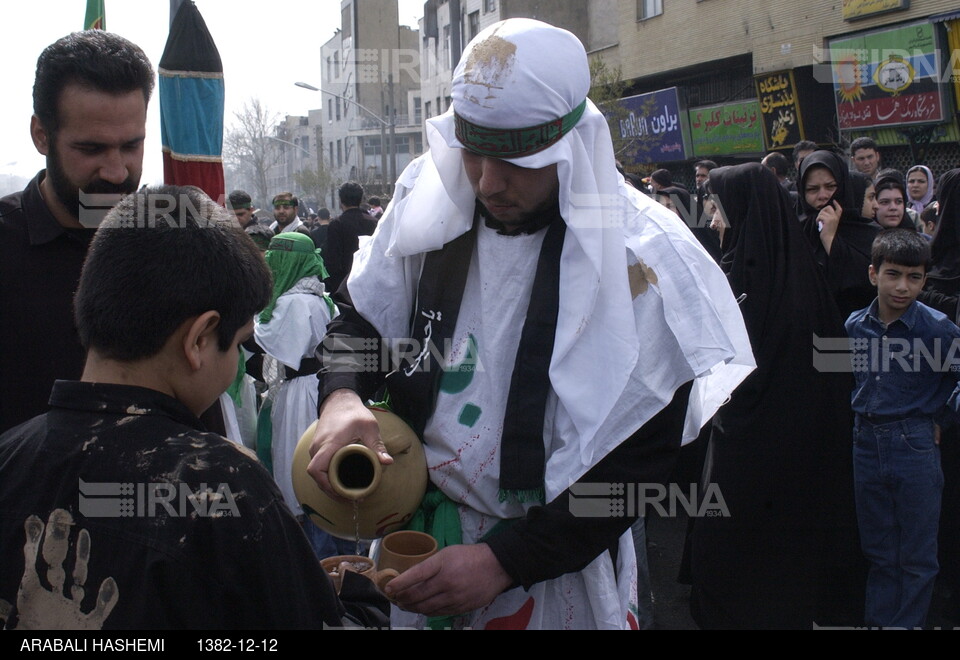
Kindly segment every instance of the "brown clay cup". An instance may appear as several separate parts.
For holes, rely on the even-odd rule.
[[[421,562],[436,553],[438,548],[436,540],[428,534],[422,532],[407,530],[401,530],[386,535],[382,540],[379,551],[378,566],[381,570],[392,569],[400,573]]]
[[[357,555],[340,555],[326,558],[321,561],[321,566],[328,575],[333,583],[336,593],[340,593],[342,582],[343,572],[349,570],[354,571],[368,578],[382,591],[388,582],[399,574],[397,570],[377,570],[373,560],[368,557]]]

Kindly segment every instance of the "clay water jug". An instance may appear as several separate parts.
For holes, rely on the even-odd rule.
[[[425,457],[421,442],[413,430],[394,413],[378,408],[370,408],[380,425],[380,436],[394,461],[391,465],[381,465],[375,453],[364,445],[358,444],[347,445],[336,452],[331,460],[328,475],[332,487],[346,502],[338,501],[325,494],[307,472],[310,457],[309,450],[316,424],[312,424],[302,436],[295,451],[292,469],[294,491],[305,513],[317,526],[335,536],[349,540],[378,538],[405,526],[422,501],[428,479]]]

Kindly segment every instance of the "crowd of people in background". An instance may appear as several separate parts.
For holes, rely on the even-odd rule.
[[[938,575],[947,597],[949,616],[957,616],[960,590],[960,438],[955,420],[939,406],[955,407],[956,367],[935,373],[930,386],[896,380],[897,398],[875,383],[889,375],[854,362],[856,382],[852,404],[850,374],[817,373],[810,365],[811,337],[897,337],[934,344],[925,331],[951,343],[960,322],[960,215],[958,211],[958,168],[942,173],[938,183],[931,168],[917,163],[904,172],[884,167],[877,143],[862,136],[843,148],[824,149],[809,140],[798,143],[790,155],[772,151],[757,164],[722,167],[707,159],[694,164],[695,188],[691,192],[673,182],[670,170],[658,169],[645,178],[624,172],[624,180],[678,214],[728,274],[751,334],[758,370],[716,417],[701,483],[719,484],[728,500],[737,500],[741,520],[696,519],[688,546],[693,615],[702,627],[792,626],[802,620],[862,620],[877,626],[922,627]],[[884,272],[902,277],[893,295],[903,316],[884,317]],[[770,607],[787,593],[795,608]],[[890,433],[906,439],[908,450],[889,442]],[[854,458],[841,438],[854,437]],[[935,405],[924,399],[939,390]],[[915,298],[926,306],[908,305]]]

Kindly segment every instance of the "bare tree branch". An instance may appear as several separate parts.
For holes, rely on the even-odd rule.
[[[277,162],[278,151],[269,147],[269,139],[279,120],[279,116],[271,111],[257,98],[253,97],[245,103],[242,109],[234,113],[234,120],[224,136],[224,159],[232,170],[237,173],[240,181],[252,181],[256,199],[260,205],[265,205],[268,193],[267,172]]]

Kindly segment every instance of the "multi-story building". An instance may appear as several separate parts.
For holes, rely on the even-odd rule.
[[[311,149],[313,134],[308,117],[287,115],[275,128],[274,134],[268,137],[270,141],[269,148],[273,155],[268,160],[271,164],[267,172],[267,184],[271,196],[280,192],[301,193],[297,181],[297,175],[303,171],[316,166],[315,156]]]
[[[636,138],[640,147],[626,167],[646,171],[662,166],[674,171],[674,180],[692,184],[693,162],[705,157],[723,164],[758,158],[771,149],[788,152],[801,138],[842,149],[858,136],[870,136],[880,144],[883,164],[903,170],[916,163],[927,163],[937,174],[960,163],[960,147],[956,116],[960,67],[960,15],[955,0],[852,0],[830,3],[790,0],[619,0],[616,24],[619,29],[615,45],[593,54],[620,68],[629,88],[624,95],[628,116],[620,122],[622,138]]]
[[[419,104],[420,69],[417,32],[409,27],[398,25],[398,4],[393,0],[341,0],[341,28],[321,49],[322,85],[324,112],[323,146],[325,158],[335,181],[356,180],[372,193],[389,194],[397,174],[423,149]]]

